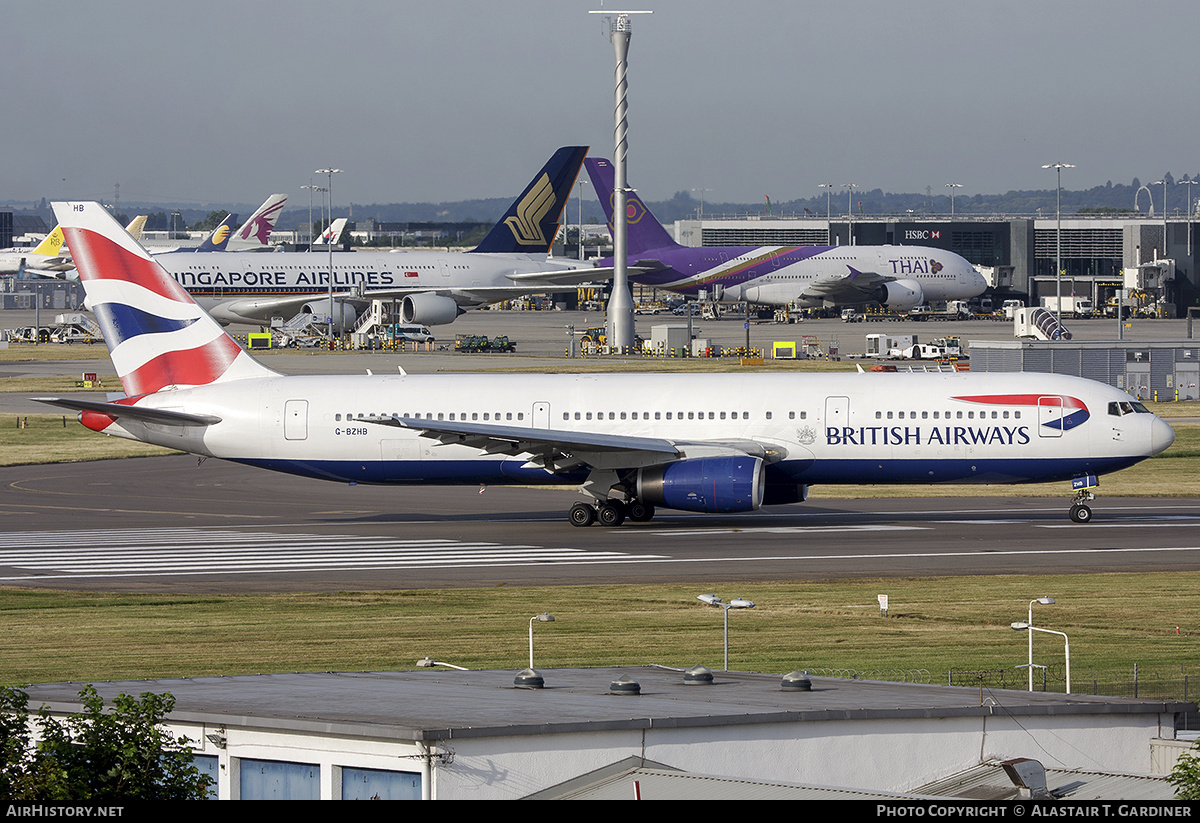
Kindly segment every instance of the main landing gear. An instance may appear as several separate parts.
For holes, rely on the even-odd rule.
[[[634,522],[647,522],[654,516],[654,506],[636,499],[627,502],[612,497],[593,505],[582,502],[575,503],[568,512],[568,520],[575,527],[585,527],[597,523],[606,527],[620,526],[628,519]]]

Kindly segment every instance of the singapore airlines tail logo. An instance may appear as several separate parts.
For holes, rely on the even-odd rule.
[[[509,217],[504,221],[520,245],[549,246],[541,226],[541,222],[555,205],[556,200],[552,184],[547,174],[543,174],[516,206],[516,214]]]

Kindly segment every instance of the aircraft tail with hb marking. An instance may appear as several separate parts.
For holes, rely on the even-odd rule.
[[[558,232],[560,218],[589,147],[583,146],[559,148],[474,251],[484,253],[509,253],[548,254]]]
[[[115,220],[98,202],[70,202],[52,204],[87,295],[87,305],[96,317],[126,395],[136,397],[162,391],[277,374],[251,358]]]

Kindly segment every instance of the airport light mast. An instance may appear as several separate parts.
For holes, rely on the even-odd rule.
[[[634,346],[634,313],[627,268],[627,195],[626,172],[627,144],[627,58],[632,29],[630,14],[651,14],[651,11],[609,11],[601,10],[588,13],[613,15],[610,21],[610,39],[614,46],[616,61],[615,77],[614,146],[613,162],[615,175],[613,212],[614,270],[611,294],[607,310],[607,334],[609,345],[623,351]]]
[[[1073,164],[1066,164],[1060,163],[1042,165],[1043,169],[1055,169],[1057,174],[1056,217],[1056,280],[1057,300],[1054,314],[1058,328],[1062,330],[1061,313],[1062,283],[1061,246],[1061,170],[1065,168],[1075,168]]]
[[[1192,254],[1192,236],[1191,232],[1192,214],[1192,205],[1191,186],[1200,181],[1189,179],[1184,179],[1178,184],[1187,186],[1187,200],[1185,212],[1187,231],[1187,246],[1189,259]]]
[[[329,332],[331,342],[334,335],[334,280],[333,257],[333,238],[331,233],[329,240]],[[332,228],[332,174],[341,173],[342,169],[331,168],[317,169],[314,173],[327,175],[328,179],[329,205],[329,227]]]
[[[953,183],[946,183],[945,185],[950,189],[951,209],[950,215],[953,219],[955,212],[954,205],[955,189],[963,187],[963,184]]]

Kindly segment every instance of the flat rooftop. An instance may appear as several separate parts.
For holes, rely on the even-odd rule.
[[[176,707],[168,719],[179,722],[204,722],[282,731],[415,741],[670,727],[679,728],[764,723],[967,717],[999,714],[1020,716],[1173,713],[1195,710],[1195,703],[811,677],[812,691],[783,690],[779,674],[714,671],[711,685],[685,685],[682,670],[654,666],[538,669],[546,687],[532,690],[514,686],[517,670],[468,671],[424,669],[414,671],[300,673],[105,682],[93,684],[107,703],[118,694],[172,693]],[[31,707],[45,705],[54,711],[77,711],[80,682],[66,682],[28,686]],[[640,694],[613,694],[609,686],[623,676],[638,681]]]

